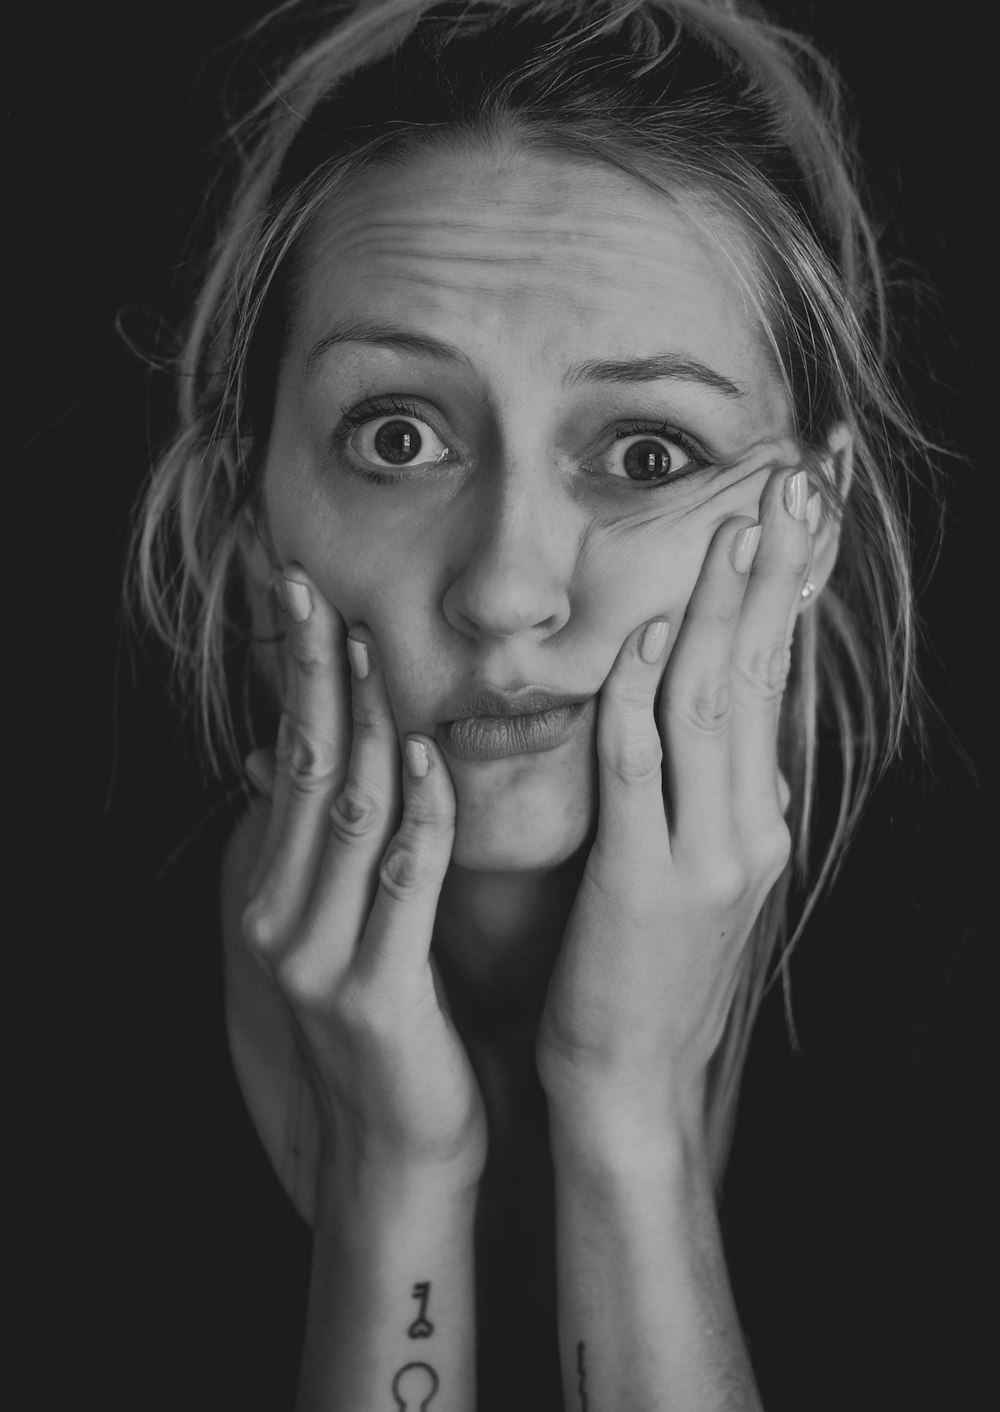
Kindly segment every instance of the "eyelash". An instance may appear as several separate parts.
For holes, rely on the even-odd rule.
[[[710,463],[709,459],[694,441],[669,423],[662,423],[656,426],[640,422],[617,425],[615,431],[616,441],[639,435],[646,435],[674,442],[681,447],[690,459],[690,465],[662,479],[646,482],[634,481],[630,484],[638,491],[652,491],[677,482],[705,469]]]
[[[334,432],[335,441],[345,446],[353,431],[380,417],[393,416],[403,416],[426,422],[426,415],[411,404],[394,396],[369,399],[352,407],[342,409],[340,422]],[[352,464],[352,471],[366,481],[381,486],[398,484],[400,476],[389,473],[383,473],[374,468]]]
[[[685,478],[705,468],[710,462],[695,442],[667,422],[654,426],[640,421],[615,426],[615,440],[643,434],[673,441],[682,448],[690,460],[690,465],[661,480],[648,482],[634,481],[630,483],[634,490],[652,491]],[[373,398],[342,410],[340,423],[335,430],[334,437],[341,445],[346,445],[353,431],[372,420],[393,415],[426,421],[425,413],[403,399],[390,395],[385,397]],[[384,486],[398,484],[400,476],[382,473],[372,467],[352,466],[354,472],[369,482]]]

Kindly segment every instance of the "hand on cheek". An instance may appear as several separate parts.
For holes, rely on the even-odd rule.
[[[553,1107],[593,1133],[614,1132],[614,1142],[678,1126],[697,1141],[708,1064],[722,1035],[736,985],[744,947],[767,893],[788,861],[789,840],[777,762],[778,713],[788,666],[790,638],[810,555],[807,475],[783,472],[770,476],[761,500],[759,525],[744,517],[727,519],[714,534],[682,620],[668,635],[655,623],[630,634],[602,691],[598,729],[600,793],[598,831],[554,973],[539,1041],[539,1070]]]
[[[369,632],[344,624],[303,569],[289,565],[279,584],[287,642],[284,709],[273,769],[268,773],[256,756],[252,762],[271,797],[269,826],[243,915],[244,941],[271,977],[291,1016],[326,1126],[322,1137],[332,1188],[369,1168],[385,1181],[421,1169],[448,1169],[462,1184],[478,1180],[486,1148],[481,1099],[465,1053],[441,1010],[430,945],[440,889],[450,860],[454,835],[455,801],[449,775],[436,744],[425,736],[409,736],[400,749],[377,645]]]

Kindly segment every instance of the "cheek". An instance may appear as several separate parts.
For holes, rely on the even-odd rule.
[[[607,524],[594,526],[588,531],[578,563],[576,613],[588,629],[615,635],[619,643],[633,628],[657,615],[678,623],[688,603],[714,535],[727,520],[739,516],[758,519],[760,500],[770,469],[766,466],[704,501],[676,509],[654,509]]]
[[[588,535],[578,566],[577,612],[590,629],[614,634],[618,642],[640,623],[658,615],[676,621],[689,599],[718,519],[694,514],[676,518],[660,517],[627,524],[620,523],[593,529]]]
[[[370,511],[360,515],[351,495],[336,495],[316,481],[316,475],[303,470],[300,474],[276,477],[265,493],[268,522],[279,563],[299,562],[314,580],[332,607],[349,623],[392,614],[392,595],[404,596],[407,583],[413,580],[414,535],[404,516],[372,516]]]

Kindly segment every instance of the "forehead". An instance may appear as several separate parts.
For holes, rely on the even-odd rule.
[[[301,252],[291,358],[302,359],[333,322],[388,321],[467,347],[471,357],[543,366],[550,376],[582,359],[642,356],[674,348],[699,359],[741,385],[773,396],[777,379],[732,260],[740,257],[738,237],[715,222],[715,232],[693,198],[669,197],[607,167],[546,153],[441,148],[424,151],[401,164],[373,169],[331,198],[314,221]]]

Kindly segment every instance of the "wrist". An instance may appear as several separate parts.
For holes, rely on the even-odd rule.
[[[699,1162],[706,1151],[703,1092],[691,1090],[679,1091],[664,1083],[655,1087],[589,1086],[547,1101],[554,1158],[570,1161],[583,1160],[589,1164],[627,1170],[630,1164],[645,1170],[650,1164],[667,1173]]]

